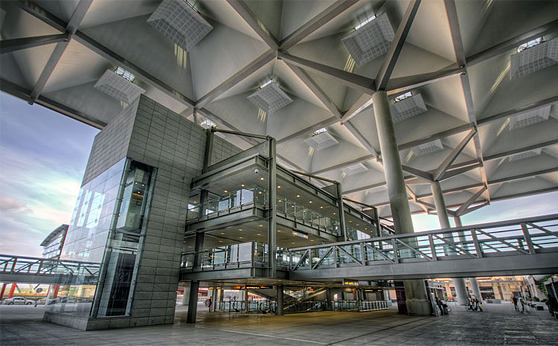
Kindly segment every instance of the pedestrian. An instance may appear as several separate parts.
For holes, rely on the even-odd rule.
[[[437,297],[435,297],[435,301],[437,305],[440,310],[440,315],[444,315],[444,310],[442,301]]]
[[[519,311],[519,309],[517,305],[517,298],[516,296],[512,296],[513,309],[514,307],[515,311]]]
[[[519,298],[519,302],[521,307],[521,313],[524,313],[525,309],[525,303],[523,299],[524,298]]]
[[[477,299],[475,299],[475,310],[477,310],[477,309],[481,312],[483,312],[482,306],[482,302]]]

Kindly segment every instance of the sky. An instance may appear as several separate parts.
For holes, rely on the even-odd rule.
[[[61,224],[69,223],[94,137],[99,131],[89,126],[38,105],[32,106],[21,100],[0,92],[0,254],[8,254],[41,257],[42,251],[40,244],[49,233]]]
[[[94,138],[99,131],[89,126],[38,105],[32,106],[23,101],[0,92],[0,254],[40,257],[42,253],[41,242],[49,233],[61,224],[69,223]],[[474,224],[556,213],[558,212],[558,192],[497,202],[462,217],[463,225]],[[437,216],[421,214],[413,216],[415,231],[432,230],[440,228]]]

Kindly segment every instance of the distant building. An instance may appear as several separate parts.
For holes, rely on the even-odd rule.
[[[43,252],[42,257],[50,259],[59,259],[61,252],[69,225],[65,224],[62,224],[51,232],[43,241],[40,245],[43,247]]]
[[[510,276],[508,277],[481,277],[477,278],[483,300],[488,299],[510,300],[512,296],[527,296],[528,289],[524,279],[522,276]],[[446,297],[452,298],[456,296],[455,287],[451,279],[435,279],[434,281],[442,284]],[[470,295],[473,295],[471,286],[469,282],[467,282],[467,289]]]

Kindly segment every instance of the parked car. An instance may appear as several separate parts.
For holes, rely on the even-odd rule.
[[[30,299],[27,299],[23,297],[14,297],[12,298],[7,298],[3,300],[3,304],[6,305],[31,305],[35,304],[35,301]]]

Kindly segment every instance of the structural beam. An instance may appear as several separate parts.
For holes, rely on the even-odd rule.
[[[360,97],[359,98],[343,115],[340,120],[341,124],[345,123],[353,117],[358,114],[372,105],[372,97],[368,94],[365,93]]]
[[[522,179],[530,177],[533,177],[545,174],[553,173],[558,172],[558,167],[552,167],[554,168],[550,168],[533,172],[530,172],[516,175],[504,178],[489,180],[489,185],[492,185]]]
[[[393,95],[402,94],[409,91],[449,78],[461,75],[461,74],[465,73],[465,68],[452,65],[452,66],[439,71],[416,75],[391,79],[389,81],[386,88],[388,95]]]
[[[69,41],[69,34],[65,33],[63,34],[58,34],[41,36],[20,38],[15,39],[1,40],[0,43],[0,54],[8,53],[20,50],[46,45],[54,43],[65,42]]]
[[[416,146],[447,137],[464,132],[475,127],[473,123],[469,123],[451,129],[442,131],[431,135],[424,138],[400,144],[398,148],[400,151],[412,148]]]
[[[483,166],[482,162],[477,162],[471,165],[459,168],[448,170],[439,181],[451,178],[452,177],[465,173],[477,168],[483,167]]]
[[[334,124],[338,123],[339,119],[335,116],[326,119],[318,123],[305,128],[285,137],[282,138],[277,141],[277,144],[279,144],[293,140],[304,136],[308,136],[309,134],[322,128],[330,126]]]
[[[188,107],[194,107],[194,101],[190,99],[175,89],[166,84],[144,70],[112,51],[82,32],[77,30],[72,37],[74,40],[102,57],[114,65],[123,67],[135,75],[147,84],[157,89]],[[24,2],[18,0],[14,0],[12,3],[33,16],[57,30],[65,31],[68,24],[39,6],[28,1]]]
[[[496,114],[488,116],[478,120],[477,123],[479,126],[487,124],[503,118],[507,118],[516,114],[524,112],[538,109],[554,103],[558,102],[558,95],[552,97],[525,105],[506,111]]]
[[[41,95],[36,101],[35,103],[76,120],[98,129],[103,129],[107,124],[97,119],[95,119],[86,114],[61,104],[57,102]],[[31,91],[16,85],[4,79],[0,79],[0,90],[28,102],[30,98]]]
[[[434,181],[433,175],[431,173],[425,172],[415,168],[410,167],[405,165],[401,165],[403,170],[418,177],[430,182]]]
[[[312,92],[336,118],[340,119],[342,115],[339,109],[314,80],[304,71],[300,68],[288,62],[286,62],[287,65],[293,72]]]
[[[403,47],[419,7],[421,0],[411,0],[396,32],[383,64],[378,73],[376,80],[376,90],[385,90]]]
[[[463,214],[484,192],[487,188],[488,187],[484,186],[481,188],[468,199],[462,206],[457,209],[455,213],[459,216]]]
[[[444,175],[449,168],[461,153],[476,133],[476,129],[472,129],[452,152],[442,163],[438,168],[433,175],[435,181],[439,181]]]
[[[363,157],[358,158],[345,162],[316,171],[313,171],[312,174],[319,175],[333,170],[340,169],[347,166],[356,164],[368,161],[375,158],[374,155],[370,154]]]
[[[276,58],[276,54],[272,51],[268,51],[263,54],[239,71],[215,88],[209,92],[197,101],[195,105],[197,109],[205,107],[207,104],[239,83]]]
[[[75,9],[69,21],[66,26],[65,31],[69,39],[58,42],[54,50],[48,60],[31,93],[29,103],[33,104],[38,97],[43,91],[45,86],[65,51],[69,43],[71,36],[74,35],[81,22],[85,16],[93,0],[80,0]]]
[[[489,161],[498,159],[516,154],[525,152],[537,149],[555,145],[558,144],[558,139],[552,139],[554,140],[547,141],[529,146],[510,150],[503,152],[486,156],[484,157],[484,161]]]
[[[374,87],[374,80],[366,77],[350,73],[349,72],[332,67],[288,54],[280,51],[278,54],[278,58],[283,60],[291,64],[335,80],[344,85],[367,94],[372,94],[376,91]]]
[[[487,60],[501,54],[518,47],[520,45],[542,36],[558,32],[558,20],[555,20],[544,25],[514,37],[494,46],[467,58],[467,66],[472,66]]]
[[[240,0],[226,0],[231,6],[256,33],[272,50],[276,50],[280,47],[278,41],[269,30],[265,27],[261,21],[259,21],[254,13],[247,5],[244,1]]]
[[[378,158],[379,154],[376,150],[368,141],[362,134],[352,123],[348,122],[347,121],[344,125],[359,142],[362,145],[374,156],[372,157]]]
[[[301,27],[287,37],[282,42],[281,40],[280,49],[287,50],[295,45],[307,37],[315,31],[320,28],[352,6],[360,0],[337,0],[331,5],[312,19],[308,21]]]

